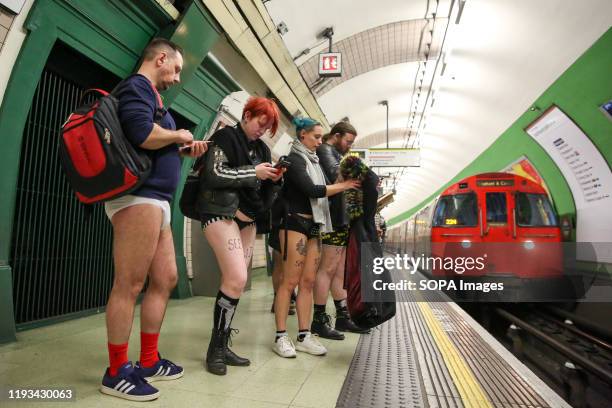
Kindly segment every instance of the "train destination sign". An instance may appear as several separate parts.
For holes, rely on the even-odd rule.
[[[369,167],[420,167],[420,149],[401,148],[381,149],[371,148],[373,149],[353,149],[348,153],[351,155],[357,156],[364,160]]]
[[[480,187],[496,187],[513,186],[514,184],[514,180],[505,180],[501,179],[503,180],[478,180],[476,181],[476,185]]]

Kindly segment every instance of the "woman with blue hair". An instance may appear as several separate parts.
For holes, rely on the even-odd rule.
[[[361,186],[357,180],[348,180],[329,185],[320,166],[316,150],[322,143],[323,129],[320,123],[310,118],[298,118],[294,119],[297,139],[293,142],[291,152],[287,159],[290,165],[285,175],[285,182],[282,192],[284,207],[279,233],[280,247],[283,258],[283,271],[275,302],[275,318],[277,330],[273,350],[282,357],[289,358],[296,357],[296,350],[315,355],[325,355],[327,350],[310,331],[311,313],[313,305],[313,290],[321,249],[320,234],[332,231],[332,226],[327,197]],[[286,329],[286,323],[291,295],[296,286],[298,287],[297,308],[299,331],[296,345],[289,339]]]

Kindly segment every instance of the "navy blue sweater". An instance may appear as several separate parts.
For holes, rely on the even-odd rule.
[[[119,117],[123,129],[127,138],[134,146],[138,147],[147,139],[153,128],[154,121],[157,104],[157,99],[151,83],[144,75],[136,74],[126,79],[116,94],[119,101]],[[138,196],[152,198],[160,200],[171,201],[173,195],[179,182],[181,162],[179,157],[177,144],[173,143],[160,149],[155,150],[141,149],[148,154],[152,161],[152,171],[147,179],[140,188],[130,194]],[[166,110],[159,125],[167,130],[176,130],[176,123],[170,114]]]

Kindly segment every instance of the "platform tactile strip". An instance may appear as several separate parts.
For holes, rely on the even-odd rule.
[[[337,402],[338,407],[412,407],[416,408],[425,407],[421,391],[422,386],[413,348],[410,340],[408,315],[398,309],[396,317],[382,325],[370,334],[361,336],[344,384]]]
[[[465,406],[442,355],[415,297],[411,292],[398,292],[397,312],[395,317],[367,335],[361,336],[344,384],[337,401],[337,407],[400,407],[461,408]],[[434,301],[441,299],[440,295],[431,292],[425,296],[426,304],[448,338],[471,371],[491,406],[508,408],[514,407],[545,408],[549,406],[503,358],[446,302]]]

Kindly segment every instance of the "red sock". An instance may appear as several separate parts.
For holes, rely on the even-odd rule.
[[[114,344],[108,343],[108,349],[109,355],[110,367],[109,371],[111,376],[115,376],[120,368],[128,362],[128,343],[118,345]]]
[[[147,368],[151,367],[159,360],[158,355],[158,343],[159,333],[147,333],[141,332],[141,341],[140,364],[141,366]]]

